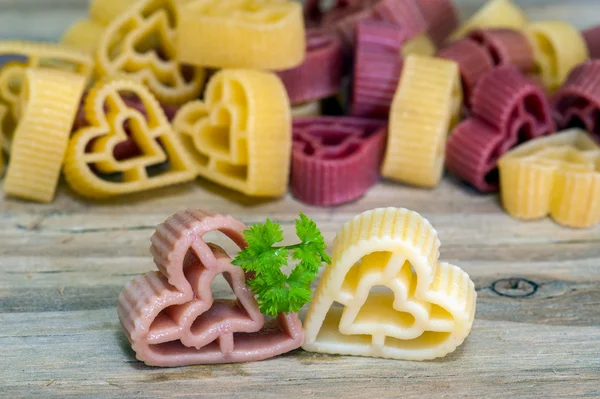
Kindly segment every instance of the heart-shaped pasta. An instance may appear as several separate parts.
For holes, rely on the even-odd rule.
[[[181,104],[199,97],[204,84],[205,72],[203,68],[183,66],[176,58],[175,36],[180,17],[180,3],[176,0],[139,0],[112,21],[106,28],[98,45],[97,56],[97,75],[102,76],[110,76],[125,75],[129,78],[145,83],[154,95],[162,102],[170,104]]]
[[[129,193],[160,187],[192,180],[195,176],[193,163],[179,139],[174,132],[159,103],[143,84],[132,80],[115,80],[97,83],[89,92],[84,104],[86,117],[90,125],[77,131],[72,138],[67,153],[64,170],[67,181],[75,191],[84,196],[100,198]],[[125,152],[138,155],[124,159],[116,154],[124,142],[129,146],[135,145],[136,151],[128,150]],[[142,105],[132,106],[124,99],[131,99],[133,95]],[[145,112],[139,110],[143,105]]]
[[[475,314],[476,293],[473,283],[464,271],[453,265],[438,262],[440,243],[436,232],[429,222],[416,213],[405,209],[381,208],[358,215],[343,226],[334,240],[331,265],[326,268],[316,290],[305,320],[305,341],[303,348],[308,351],[349,355],[381,357],[410,360],[426,360],[444,356],[458,348],[470,332]],[[376,287],[386,287],[388,291],[378,291]]]
[[[158,272],[150,272],[129,282],[119,297],[118,308],[119,318],[138,359],[149,365],[162,366],[180,366],[193,364],[242,362],[266,359],[298,348],[303,341],[302,326],[297,313],[279,314],[277,318],[267,322],[261,313],[253,293],[245,283],[246,277],[242,268],[231,264],[231,259],[221,247],[205,242],[205,234],[219,231],[227,236],[241,249],[246,247],[242,232],[247,228],[243,223],[231,217],[199,211],[185,211],[175,214],[157,228],[153,236],[151,249]],[[215,299],[211,290],[211,283],[218,274],[223,275],[236,296],[236,300]]]
[[[294,1],[286,0],[194,0],[182,5],[181,23],[178,30],[177,45],[177,53],[180,60],[195,65],[219,68],[245,68],[279,70],[293,68],[301,64],[305,56],[305,36],[301,5]]]
[[[0,57],[15,58],[3,64],[0,73],[0,143],[6,152],[10,152],[13,134],[19,118],[19,100],[26,69],[39,67],[64,70],[77,73],[89,78],[93,70],[93,59],[86,53],[70,47],[58,44],[12,41],[0,41]],[[0,165],[2,165],[1,159],[2,155],[0,150]]]
[[[548,91],[553,92],[564,83],[572,69],[576,66],[589,58],[587,46],[582,34],[574,26],[562,21],[539,21],[528,25],[524,31],[532,47],[537,70],[536,74],[540,77],[543,82],[544,86]]]
[[[279,196],[286,192],[289,175],[291,148],[291,121],[289,101],[284,87],[278,77],[272,73],[250,70],[220,70],[213,76],[208,84],[204,100],[189,103],[180,110],[172,124],[195,159],[197,173],[201,176],[229,188],[254,196]]]
[[[352,201],[360,197],[377,182],[385,145],[387,132],[385,121],[347,117],[313,117],[311,118],[295,118],[293,125],[293,145],[291,179],[290,185],[292,194],[301,201],[313,205],[337,205]]]
[[[499,162],[502,201],[507,212],[516,218],[528,220],[551,216],[557,223],[571,227],[589,227],[600,222],[600,146],[583,130],[575,129],[535,140],[518,147],[504,155]]]

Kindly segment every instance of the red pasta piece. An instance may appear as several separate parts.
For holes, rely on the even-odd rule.
[[[354,45],[355,31],[356,24],[362,20],[371,19],[373,18],[373,12],[371,7],[366,7],[359,5],[352,5],[354,6],[341,7],[335,8],[324,14],[322,18],[321,27],[325,29],[330,30],[339,34],[343,40],[347,51]]]
[[[379,178],[379,172],[383,156],[387,133],[385,121],[372,120],[348,117],[310,117],[293,119],[293,144],[291,174],[291,192],[299,200],[308,204],[322,206],[343,204],[354,200],[365,194],[367,190],[375,184]]]
[[[565,83],[555,94],[553,101],[553,105],[558,124],[560,128],[576,127],[582,127],[600,138],[600,60],[590,60],[576,67],[570,74]]]
[[[118,316],[124,331],[138,359],[152,366],[174,367],[201,364],[244,362],[263,360],[296,349],[302,344],[304,337],[302,325],[297,313],[280,313],[275,319],[267,321],[261,313],[253,292],[246,284],[246,273],[238,266],[233,265],[229,256],[221,247],[205,241],[206,233],[221,232],[242,249],[246,247],[242,231],[248,227],[231,217],[201,211],[189,210],[173,215],[157,228],[151,239],[151,250],[158,272],[151,271],[128,282],[119,297],[117,307]],[[235,300],[214,298],[210,283],[219,275],[223,276],[235,295]]]
[[[400,77],[403,63],[400,53],[402,43],[406,40],[406,36],[400,27],[385,22],[369,21],[363,21],[357,25],[357,35],[354,72],[352,91],[351,109],[350,113],[355,116],[379,118],[388,118],[389,111]]]
[[[454,130],[447,142],[446,163],[448,170],[461,179],[468,182],[475,188],[481,192],[492,192],[497,191],[499,184],[497,169],[497,161],[503,153],[504,139],[503,133],[477,118],[470,118],[460,123]]]
[[[595,59],[600,58],[600,24],[582,31],[582,35],[587,45],[588,51],[591,59]]]
[[[542,89],[520,73],[515,66],[509,65],[495,68],[481,79],[474,91],[472,99],[472,116],[457,127],[447,142],[446,161],[448,169],[461,179],[483,192],[495,191],[498,186],[498,175],[496,171],[497,160],[511,148],[523,142],[556,131],[550,107]]]
[[[373,6],[373,13],[376,19],[392,23],[401,27],[408,37],[412,37],[419,33],[423,32],[427,29],[427,25],[420,8],[415,0],[381,0]]]
[[[304,63],[295,68],[277,73],[286,87],[292,106],[328,97],[339,92],[343,73],[343,60],[342,43],[337,35],[309,28],[307,32],[307,53]]]
[[[473,93],[472,102],[472,112],[475,117],[482,119],[490,124],[496,129],[503,132],[507,141],[506,146],[512,146],[519,140],[528,140],[555,131],[555,126],[552,116],[552,112],[545,94],[542,89],[520,73],[515,66],[509,65],[496,68],[482,78]]]
[[[487,50],[494,63],[495,66],[509,65],[511,64],[517,67],[521,71],[525,73],[532,72],[535,66],[534,59],[533,50],[527,38],[520,32],[515,30],[502,28],[497,28],[493,29],[481,29],[475,30],[469,33],[468,37],[480,44]]]
[[[432,40],[439,48],[450,35],[459,25],[458,15],[451,0],[417,0],[417,3],[422,13],[427,26],[427,33]]]
[[[327,29],[332,29],[341,35],[344,40],[347,50],[354,45],[356,25],[361,21],[371,19],[392,23],[401,27],[408,37],[412,37],[427,30],[427,25],[419,7],[415,0],[352,0],[344,1],[338,0],[332,9],[322,14],[320,19],[322,28]],[[308,8],[313,15],[316,11],[315,2],[311,2]]]
[[[469,38],[464,38],[453,42],[443,49],[438,52],[436,56],[455,61],[458,65],[460,70],[462,82],[464,103],[468,109],[470,107],[472,91],[479,80],[485,75],[493,69],[493,62],[487,51],[481,46]]]

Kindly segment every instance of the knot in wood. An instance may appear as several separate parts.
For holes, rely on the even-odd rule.
[[[511,298],[522,298],[534,295],[539,287],[539,284],[529,280],[521,278],[508,278],[497,280],[491,284],[491,290],[498,295]]]

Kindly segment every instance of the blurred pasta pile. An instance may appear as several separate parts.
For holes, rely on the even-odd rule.
[[[9,57],[0,70],[0,139],[8,160],[2,188],[7,195],[40,202],[52,202],[62,172],[73,191],[87,198],[105,198],[187,182],[200,177],[250,196],[279,197],[289,191],[298,199],[310,205],[338,205],[360,198],[382,177],[407,184],[431,189],[440,183],[445,168],[479,192],[500,192],[506,211],[522,220],[550,216],[560,224],[586,228],[600,221],[600,77],[600,27],[581,32],[564,21],[531,22],[511,0],[491,0],[462,25],[451,0],[337,0],[333,2],[277,0],[91,0],[88,17],[68,27],[60,43],[0,42],[0,56]]]

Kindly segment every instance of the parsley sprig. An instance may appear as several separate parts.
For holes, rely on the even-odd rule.
[[[332,261],[325,252],[326,246],[322,235],[315,222],[301,213],[300,218],[296,220],[296,233],[301,243],[287,246],[274,246],[284,240],[283,232],[281,225],[268,219],[265,224],[256,224],[243,233],[248,244],[247,248],[240,252],[232,264],[239,266],[251,275],[247,283],[254,292],[262,313],[273,316],[281,312],[297,312],[305,304],[310,301],[312,292],[310,286],[323,262],[328,264]],[[288,277],[282,272],[281,267],[286,266],[290,257],[299,262]]]

